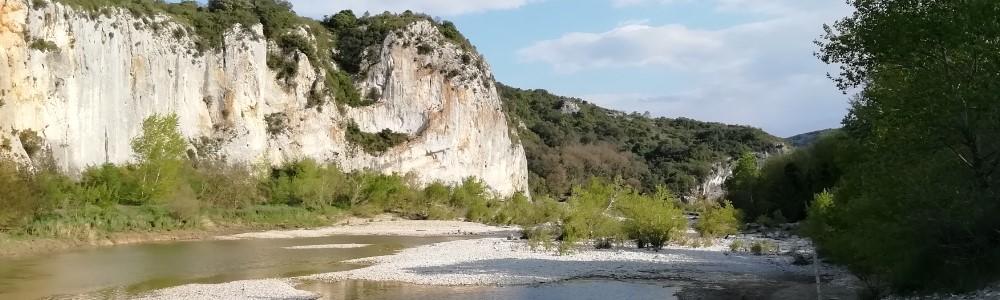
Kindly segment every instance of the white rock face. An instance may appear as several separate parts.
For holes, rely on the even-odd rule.
[[[369,169],[387,173],[412,174],[421,183],[440,181],[454,184],[468,177],[478,177],[501,196],[528,190],[526,161],[523,148],[514,141],[489,69],[482,57],[446,41],[430,22],[418,22],[386,39],[379,60],[369,63],[366,78],[357,84],[363,95],[373,88],[380,93],[377,105],[339,110],[331,103],[318,109],[306,107],[307,95],[322,84],[325,74],[317,73],[303,54],[298,56],[299,72],[287,82],[276,80],[276,73],[267,67],[268,41],[262,38],[262,27],[234,28],[226,33],[221,49],[198,53],[189,37],[176,38],[172,32],[183,26],[170,22],[169,17],[141,18],[124,11],[94,16],[57,3],[31,9],[27,0],[6,0],[0,11],[0,138],[15,141],[5,155],[26,158],[16,133],[31,129],[41,135],[58,166],[73,174],[95,164],[128,162],[134,156],[128,143],[141,132],[141,121],[154,114],[177,113],[181,132],[192,141],[191,153],[209,152],[234,163],[276,165],[305,157],[335,163],[348,170]],[[408,134],[411,140],[374,156],[345,140],[345,124],[353,120],[365,132],[377,132],[385,129]],[[267,116],[285,116],[287,127],[281,133],[268,133]],[[53,42],[59,50],[43,51],[31,46],[33,41]],[[431,54],[419,54],[418,44],[434,46]]]

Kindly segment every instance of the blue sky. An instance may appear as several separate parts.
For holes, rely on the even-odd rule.
[[[627,111],[650,112],[654,115],[749,125],[783,136],[838,126],[847,109],[847,97],[838,91],[825,74],[836,70],[820,62],[812,55],[816,49],[812,42],[822,33],[822,26],[852,12],[842,0],[439,0],[291,0],[299,14],[317,18],[344,9],[373,12],[413,10],[452,20],[486,57],[500,82],[516,87],[545,89],[557,94],[582,98],[606,107]]]

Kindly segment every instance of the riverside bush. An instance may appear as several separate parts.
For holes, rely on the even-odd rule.
[[[573,194],[568,201],[569,210],[562,221],[563,229],[559,251],[564,253],[570,250],[578,243],[585,240],[593,240],[596,248],[607,248],[624,240],[624,233],[616,211],[614,209],[614,205],[623,195],[631,192],[627,187],[600,179],[593,178],[586,184],[574,188]]]
[[[681,209],[676,206],[677,200],[664,189],[660,187],[655,195],[650,196],[632,193],[623,198],[622,211],[625,218],[624,229],[629,238],[635,241],[639,249],[648,247],[657,250],[662,249],[665,244],[682,236],[687,226],[687,222]]]
[[[740,212],[732,206],[730,202],[727,201],[722,204],[716,204],[706,207],[701,213],[699,221],[694,226],[696,231],[700,233],[703,237],[712,238],[716,238],[737,233],[740,226]]]

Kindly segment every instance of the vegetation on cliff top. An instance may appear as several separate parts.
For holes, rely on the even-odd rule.
[[[518,134],[525,148],[529,167],[532,192],[537,195],[546,194],[561,197],[569,195],[571,185],[583,183],[592,176],[611,178],[621,177],[625,183],[645,192],[654,192],[657,185],[664,185],[670,190],[685,194],[696,188],[700,181],[711,173],[714,164],[748,151],[759,152],[774,150],[781,140],[755,128],[696,121],[688,119],[653,118],[637,113],[628,114],[606,109],[577,99],[553,95],[543,90],[524,90],[497,84],[505,109],[512,121],[510,125],[518,128]]]

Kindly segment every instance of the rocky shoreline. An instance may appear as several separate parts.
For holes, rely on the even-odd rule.
[[[396,235],[419,234],[491,234],[495,236],[438,243],[403,250],[396,254],[346,261],[363,267],[358,269],[292,278],[242,281],[211,285],[187,285],[155,291],[142,296],[142,299],[217,299],[252,298],[312,299],[320,296],[295,288],[305,282],[334,282],[348,280],[375,281],[444,286],[468,285],[479,286],[515,285],[549,283],[582,278],[649,279],[665,279],[693,281],[703,283],[723,283],[735,280],[773,282],[793,280],[807,286],[814,273],[814,266],[794,264],[795,258],[790,255],[754,255],[749,253],[729,251],[729,244],[738,238],[718,240],[712,246],[700,248],[672,245],[658,252],[624,245],[611,249],[594,249],[586,245],[571,254],[561,255],[555,252],[529,248],[527,241],[495,237],[512,229],[465,222],[423,221],[389,221],[330,227],[311,231],[299,230],[238,235],[242,238],[279,238],[343,233]],[[844,292],[853,289],[854,279],[847,270],[824,264],[819,269],[826,288]],[[780,241],[783,249],[792,249],[797,240]]]

